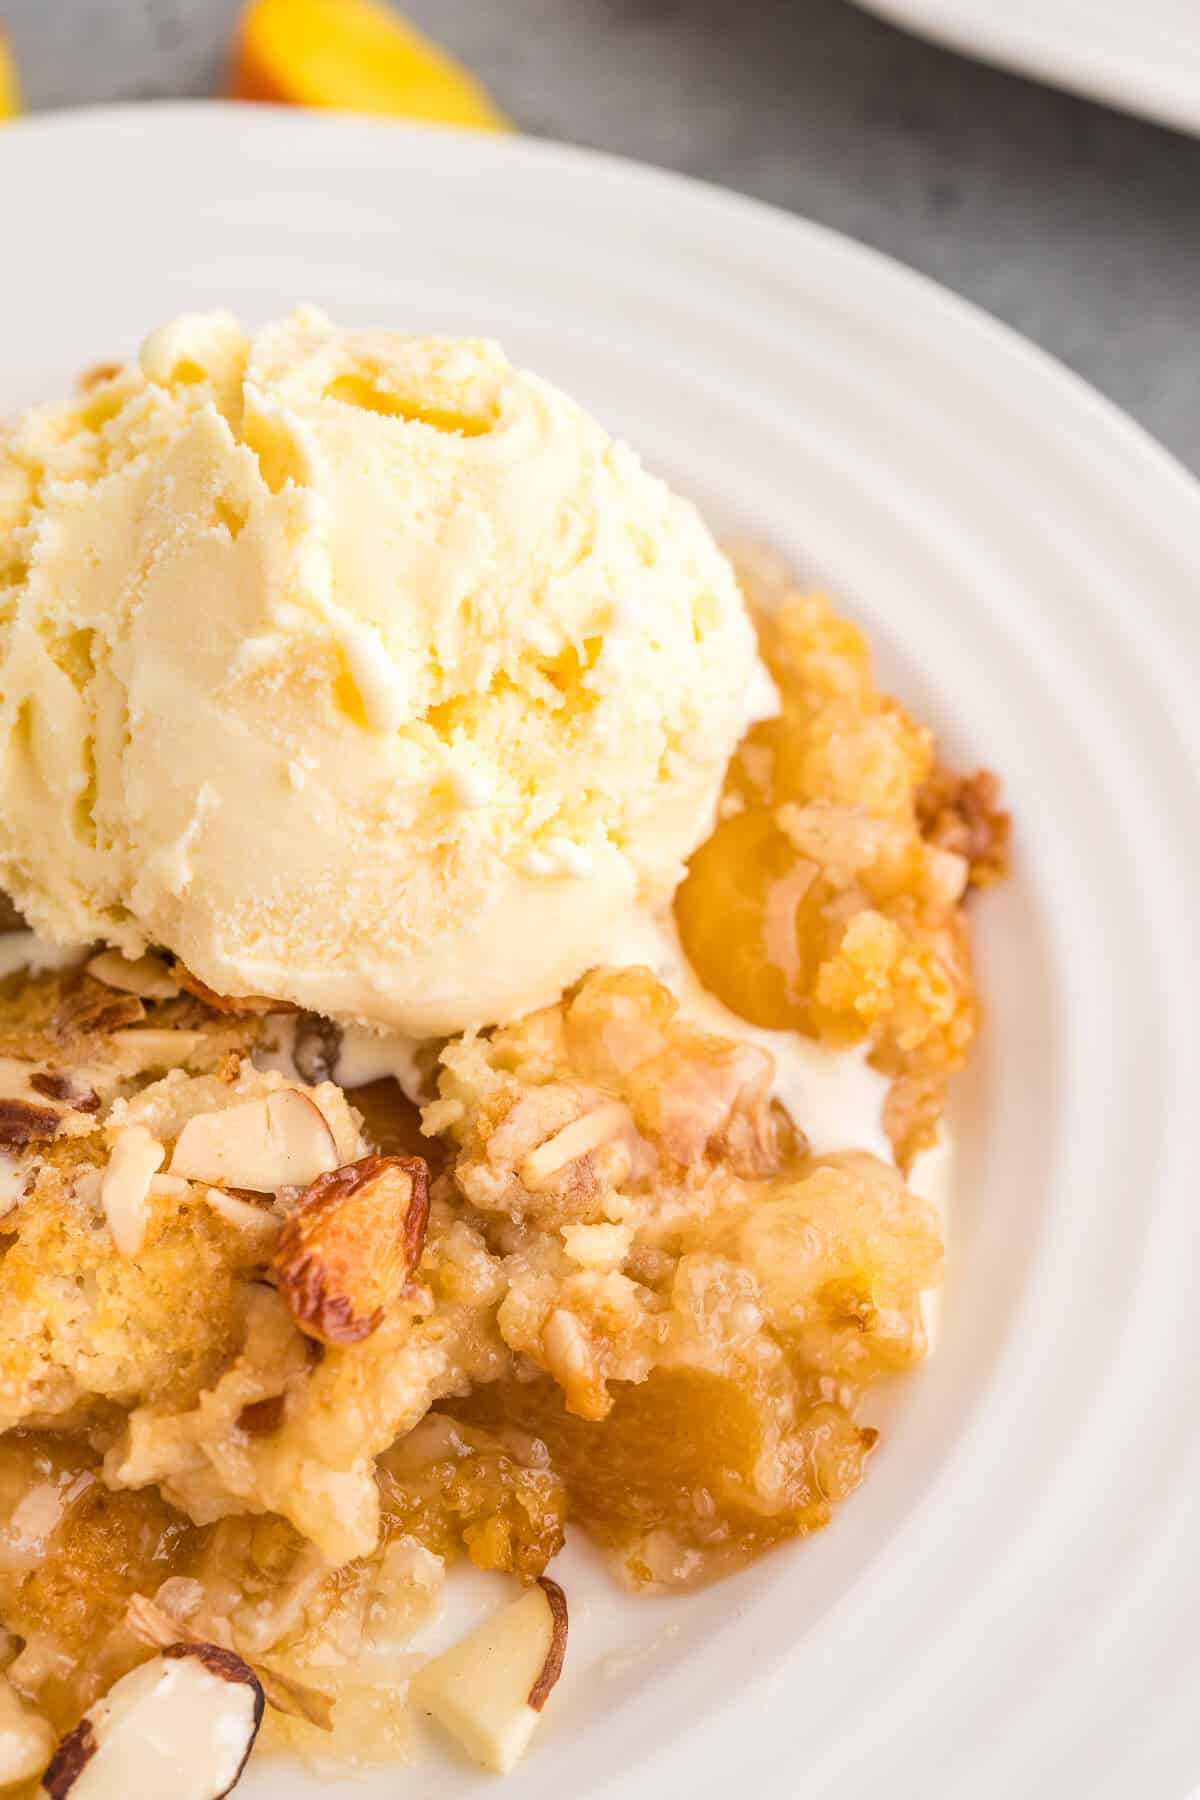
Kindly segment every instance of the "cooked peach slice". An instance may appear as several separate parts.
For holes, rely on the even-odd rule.
[[[386,114],[477,129],[507,129],[507,122],[472,75],[379,0],[251,0],[242,13],[236,37],[230,91],[235,98]]]
[[[0,120],[15,117],[21,110],[19,89],[15,67],[8,41],[2,29],[0,29]]]

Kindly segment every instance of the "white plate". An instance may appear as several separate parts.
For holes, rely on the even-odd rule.
[[[1200,6],[1196,0],[856,0],[861,6],[895,23],[962,52],[1195,134],[1200,134]]]
[[[673,177],[558,148],[280,112],[177,107],[49,118],[0,133],[0,404],[62,387],[81,366],[133,348],[145,327],[180,309],[226,303],[256,321],[306,296],[348,320],[489,333],[573,390],[699,498],[719,525],[774,542],[868,625],[888,681],[940,729],[951,757],[1002,769],[1018,822],[1016,879],[978,906],[989,1025],[958,1109],[962,1154],[942,1348],[910,1385],[864,1487],[828,1531],[699,1596],[669,1602],[620,1598],[577,1553],[566,1580],[576,1603],[571,1676],[509,1792],[515,1800],[716,1800],[730,1793],[901,1800],[1184,1795],[1200,1771],[1200,1589],[1193,1575],[1200,1478],[1195,1372],[1200,1363],[1196,887],[1200,800],[1196,670],[1200,489],[1155,445],[1079,382],[995,324],[915,276],[821,229]],[[449,1762],[332,1791],[267,1767],[244,1787],[260,1800],[500,1791]],[[602,1680],[597,1659],[616,1645],[644,1651]]]

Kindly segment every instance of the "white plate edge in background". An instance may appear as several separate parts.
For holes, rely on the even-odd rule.
[[[1165,16],[1162,0],[1140,0],[1123,7],[1122,0],[1037,0],[1036,15],[1030,0],[1015,5],[988,0],[855,0],[856,4],[895,25],[962,53],[1191,134],[1200,135],[1200,18],[1192,21],[1191,37]]]

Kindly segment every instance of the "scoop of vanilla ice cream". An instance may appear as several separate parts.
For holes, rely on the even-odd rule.
[[[496,344],[343,330],[305,308],[249,339],[227,314],[188,316],[152,334],[137,362],[67,405],[30,411],[0,438],[0,881],[50,941],[167,947],[220,993],[262,994],[423,1036],[501,1020],[548,1001],[599,957],[622,908],[666,896],[709,826],[725,762],[766,691],[751,627],[731,571],[695,512],[554,386],[512,367]]]

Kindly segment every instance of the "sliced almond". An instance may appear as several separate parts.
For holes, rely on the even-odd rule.
[[[173,1800],[221,1800],[237,1784],[258,1732],[264,1709],[264,1689],[250,1667],[231,1651],[206,1643],[180,1642],[171,1645],[117,1681],[60,1744],[43,1776],[41,1793],[50,1800],[133,1800],[133,1796],[171,1796]]]
[[[558,1584],[543,1576],[525,1595],[483,1622],[472,1634],[418,1671],[409,1684],[410,1701],[448,1730],[477,1762],[498,1773],[509,1773],[525,1752],[542,1710],[562,1671],[569,1621],[565,1596]]]
[[[20,1148],[33,1142],[51,1138],[56,1134],[64,1116],[62,1111],[26,1100],[0,1096],[0,1145]]]
[[[173,966],[173,974],[180,986],[194,997],[204,1002],[211,1010],[221,1013],[243,1015],[252,1014],[259,1015],[297,1011],[292,1003],[261,996],[226,996],[218,993],[189,971],[184,964],[177,961]]]
[[[101,1103],[97,1093],[80,1080],[54,1070],[35,1072],[29,1079],[29,1086],[40,1097],[60,1104],[69,1109],[90,1114],[98,1111]]]
[[[317,1104],[298,1089],[284,1088],[265,1097],[193,1117],[183,1127],[175,1146],[168,1172],[214,1185],[240,1188],[258,1192],[274,1192],[285,1186],[305,1186],[338,1167],[338,1152],[332,1130]]]
[[[64,1041],[73,1041],[135,1025],[145,1017],[144,1004],[138,996],[128,993],[119,993],[83,972],[63,995],[61,1004],[52,1021],[53,1030]]]
[[[115,1030],[111,1034],[110,1043],[122,1053],[122,1065],[136,1073],[170,1069],[183,1066],[205,1043],[205,1033],[186,1029],[169,1029],[146,1027]]]
[[[19,1146],[54,1137],[70,1112],[95,1112],[101,1104],[96,1094],[80,1081],[52,1068],[41,1067],[26,1059],[0,1055],[0,1145]]]
[[[330,1345],[358,1342],[379,1327],[386,1309],[402,1295],[422,1256],[429,1206],[427,1165],[419,1157],[371,1156],[316,1179],[285,1220],[274,1264],[280,1291],[301,1331]]]
[[[111,989],[133,995],[143,1000],[169,1000],[177,997],[181,991],[166,962],[151,953],[135,959],[127,958],[118,951],[106,950],[92,957],[86,965],[89,974]]]
[[[534,1193],[547,1185],[561,1170],[620,1134],[631,1123],[629,1110],[623,1103],[613,1101],[602,1105],[567,1124],[525,1157],[518,1172],[522,1184]]]
[[[101,1179],[100,1200],[110,1232],[119,1253],[126,1258],[136,1257],[141,1250],[149,1217],[149,1203],[152,1181],[165,1159],[165,1148],[142,1125],[123,1127],[114,1138],[107,1167]]]

